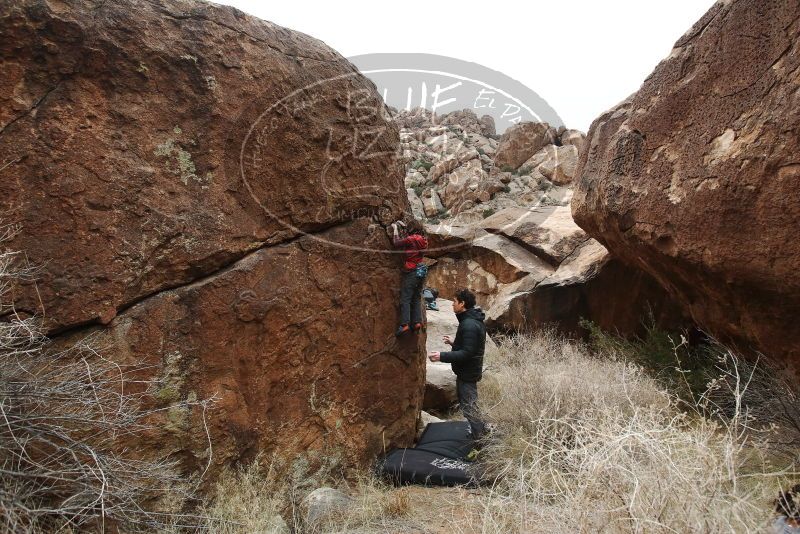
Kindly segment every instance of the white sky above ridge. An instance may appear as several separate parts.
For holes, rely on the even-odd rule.
[[[573,0],[569,3],[539,0],[526,2],[446,1],[437,2],[412,0],[391,3],[301,1],[273,2],[261,0],[216,0],[261,18],[320,39],[346,57],[369,53],[400,52],[438,54],[476,63],[501,72],[534,90],[554,108],[568,127],[587,131],[593,119],[634,92],[660,61],[668,55],[675,41],[714,4],[713,0],[674,0],[670,2],[650,2],[639,0]]]

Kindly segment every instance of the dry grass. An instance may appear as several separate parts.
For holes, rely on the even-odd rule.
[[[208,518],[201,530],[222,534],[248,534],[256,532],[266,534],[309,533],[354,532],[364,529],[396,528],[410,511],[408,490],[404,488],[396,489],[366,473],[354,477],[350,482],[340,479],[337,484],[331,477],[327,481],[318,470],[314,473],[304,472],[303,461],[287,465],[274,457],[268,461],[260,456],[247,467],[239,471],[229,470],[218,481],[208,505],[203,508],[201,515]],[[307,522],[306,496],[315,488],[334,484],[352,499],[345,508],[321,515],[313,524]]]
[[[498,350],[486,357],[490,368],[481,384],[482,409],[496,429],[480,458],[495,481],[491,486],[467,493],[457,489],[392,488],[368,474],[350,482],[340,479],[337,486],[355,499],[342,513],[335,513],[312,525],[305,523],[302,497],[314,488],[265,487],[264,480],[274,479],[275,470],[258,476],[247,473],[221,481],[215,503],[205,511],[209,515],[230,520],[230,525],[214,532],[287,532],[270,528],[269,518],[280,512],[295,533],[375,533],[380,532],[479,533],[559,533],[592,532],[675,533],[764,532],[773,517],[772,501],[780,487],[787,487],[797,475],[791,462],[774,468],[768,465],[772,452],[758,426],[770,427],[769,422],[753,420],[737,403],[754,384],[752,367],[736,361],[730,353],[721,360],[728,379],[716,381],[709,395],[699,399],[695,410],[689,410],[638,365],[613,352],[599,357],[583,345],[562,339],[548,331],[529,336],[517,336],[500,340]],[[277,480],[291,481],[292,476],[281,475]],[[719,405],[715,418],[707,416]]]
[[[241,471],[227,470],[218,480],[213,491],[214,498],[203,510],[202,515],[207,518],[203,530],[220,534],[230,534],[247,533],[282,534],[288,532],[288,525],[281,515],[286,508],[287,487],[283,484],[275,471],[274,462],[264,469],[261,461],[256,461]]]
[[[501,341],[498,352],[490,358],[493,378],[484,386],[482,401],[485,413],[497,429],[483,456],[496,482],[485,498],[485,508],[468,530],[487,532],[757,532],[766,528],[772,515],[770,503],[782,482],[792,475],[793,465],[778,469],[769,467],[746,416],[737,410],[728,417],[711,420],[699,414],[708,412],[699,406],[695,413],[679,410],[677,401],[635,365],[608,354],[598,358],[580,344],[564,341],[551,333],[542,332],[531,337],[512,337]]]
[[[389,529],[400,532],[405,531],[401,528],[407,524],[406,518],[411,512],[408,488],[393,488],[370,474],[366,473],[356,477],[354,481],[341,488],[347,493],[352,496],[354,500],[344,513],[334,514],[313,525],[307,525],[303,532],[319,534],[356,532],[360,531],[381,532]]]

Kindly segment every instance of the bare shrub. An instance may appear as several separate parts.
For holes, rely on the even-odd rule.
[[[599,357],[580,344],[561,339],[550,331],[502,339],[490,362],[495,379],[482,398],[483,410],[496,428],[481,457],[496,481],[483,498],[484,507],[473,529],[490,532],[750,532],[765,529],[771,516],[770,501],[782,481],[793,475],[791,464],[781,469],[768,467],[760,445],[748,431],[745,418],[735,410],[732,417],[709,419],[699,405],[693,413],[680,408],[677,400],[638,366],[612,353]]]
[[[644,337],[637,339],[626,339],[605,332],[586,320],[581,323],[590,333],[592,350],[600,354],[610,354],[642,366],[652,374],[666,390],[683,401],[681,408],[692,412],[701,411],[705,416],[727,420],[737,419],[737,423],[767,440],[771,454],[783,457],[784,461],[800,463],[800,388],[785,370],[761,355],[756,358],[744,359],[706,334],[704,343],[690,344],[684,335],[668,333],[656,327],[652,316],[646,321]]]
[[[746,425],[751,431],[759,433],[768,445],[770,453],[784,462],[793,462],[800,466],[800,390],[784,371],[778,368],[771,362],[763,358],[753,361],[742,359],[733,352],[715,343],[714,347],[716,376],[712,379],[700,402],[711,413],[727,419],[739,417],[742,425]]]
[[[7,532],[36,532],[62,530],[97,530],[152,531],[170,524],[197,525],[197,519],[178,513],[191,496],[193,487],[188,479],[180,475],[175,464],[165,459],[153,461],[136,457],[136,451],[124,449],[124,444],[135,443],[139,436],[151,428],[149,421],[161,410],[178,407],[186,410],[207,407],[203,402],[180,402],[166,408],[149,408],[155,384],[140,377],[149,375],[146,368],[121,366],[106,357],[96,338],[90,336],[64,347],[59,347],[45,336],[40,319],[17,312],[10,297],[12,285],[23,279],[33,280],[36,271],[28,267],[19,253],[4,251],[0,253],[0,437],[0,530]],[[160,499],[171,502],[172,510],[155,512],[153,503]],[[11,231],[6,226],[4,234],[7,238]]]

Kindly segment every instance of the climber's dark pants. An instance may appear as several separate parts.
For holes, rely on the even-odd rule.
[[[414,270],[403,273],[402,278],[400,296],[400,316],[399,325],[407,324],[412,325],[415,323],[422,322],[421,305],[421,294],[424,278],[419,278],[416,274]]]

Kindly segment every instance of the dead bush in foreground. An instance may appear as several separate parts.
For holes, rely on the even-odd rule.
[[[483,456],[496,481],[483,500],[484,507],[472,526],[484,532],[752,532],[766,529],[771,515],[770,503],[780,485],[795,475],[795,466],[770,467],[759,433],[751,432],[752,422],[733,400],[733,412],[724,417],[707,418],[707,406],[698,406],[695,412],[679,409],[678,401],[637,365],[610,354],[593,356],[582,344],[566,341],[547,331],[533,335],[505,338],[490,361],[492,379],[482,393],[483,410],[497,429]],[[741,396],[745,390],[745,378],[732,394]]]
[[[5,532],[100,531],[119,529],[125,531],[152,531],[168,524],[197,525],[197,519],[177,513],[159,513],[152,509],[153,500],[168,498],[174,510],[180,510],[193,489],[188,480],[180,476],[172,461],[148,461],[136,459],[120,444],[136,442],[137,436],[150,428],[148,421],[160,408],[147,409],[155,384],[139,379],[147,370],[140,367],[123,367],[104,357],[94,338],[86,338],[68,347],[56,350],[42,331],[40,319],[19,314],[10,299],[11,287],[21,280],[32,278],[36,273],[25,267],[19,255],[12,252],[0,252],[0,530]],[[205,404],[182,402],[169,407],[185,409],[205,408]]]

